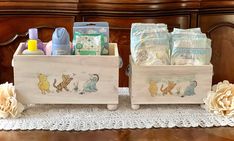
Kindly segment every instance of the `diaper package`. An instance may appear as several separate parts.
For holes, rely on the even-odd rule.
[[[143,23],[133,23],[131,29],[131,52],[132,58],[135,63],[139,65],[147,65],[145,66],[154,65],[168,65],[170,62],[170,53],[169,34],[167,29],[167,25],[163,24]]]
[[[99,35],[102,36],[103,40],[104,43],[101,46],[101,55],[108,55],[109,53],[109,49],[108,51],[109,45],[109,26],[107,22],[75,22],[73,28],[73,33],[79,33],[88,36],[88,35],[92,35],[93,36],[89,36],[89,40],[90,39],[94,38],[95,35]],[[79,37],[81,37],[80,35]],[[83,35],[82,37],[84,37]],[[73,44],[74,46],[74,43]]]
[[[174,65],[206,65],[210,63],[211,55],[211,40],[207,38],[205,34],[203,34],[200,30],[200,28],[184,29],[177,29],[175,28],[171,34],[171,64]]]

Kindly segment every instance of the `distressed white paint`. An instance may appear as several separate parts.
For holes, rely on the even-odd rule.
[[[199,104],[203,103],[203,98],[206,96],[207,92],[211,90],[213,70],[213,66],[210,64],[211,65],[195,66],[187,66],[171,65],[149,66],[139,66],[135,64],[132,60],[131,56],[130,55],[131,75],[130,73],[129,85],[131,97],[131,102],[133,110],[134,109],[138,109],[140,104]],[[197,86],[195,89],[195,93],[197,94],[190,96],[185,96],[183,97],[175,95],[167,95],[163,96],[161,95],[151,96],[151,95],[148,88],[149,88],[149,82],[150,80],[154,80],[154,78],[162,77],[163,80],[165,76],[170,77],[175,77],[179,78],[185,76],[194,76],[194,77],[197,82]],[[158,86],[158,91],[160,91],[160,86]]]
[[[118,104],[118,90],[119,56],[118,51],[117,44],[111,42],[109,49],[110,54],[105,56],[86,56],[74,55],[52,56],[44,56],[36,55],[32,56],[28,55],[21,55],[22,49],[25,44],[21,43],[15,53],[12,63],[14,67],[14,81],[17,94],[17,99],[21,102],[25,104],[111,104],[111,109],[113,109],[114,105]],[[79,81],[80,87],[88,80],[90,74],[99,74],[99,80],[97,83],[97,92],[87,93],[82,95],[72,89],[75,82],[75,79]],[[56,92],[56,88],[53,87],[53,80],[57,78],[57,84],[62,81],[62,74],[69,75],[74,78],[68,86],[69,90],[68,92],[64,90],[59,93]],[[47,94],[42,94],[38,86],[39,80],[37,76],[42,73],[48,76],[48,80],[50,83],[50,88],[51,92]]]

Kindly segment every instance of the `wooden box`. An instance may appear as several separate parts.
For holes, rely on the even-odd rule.
[[[131,98],[131,104],[133,109],[138,109],[140,104],[199,104],[203,103],[203,98],[206,96],[207,92],[211,90],[213,70],[213,65],[193,66],[166,65],[154,66],[139,66],[135,64],[130,55],[130,75],[129,86]]]
[[[21,43],[16,51],[14,55],[12,64],[14,68],[14,81],[17,94],[17,99],[21,102],[25,104],[107,104],[107,109],[113,110],[117,108],[118,101],[119,57],[117,45],[116,43],[110,43],[110,54],[105,56],[89,56],[69,55],[47,56],[33,55],[35,56],[25,55],[21,55],[22,49],[25,45],[24,43]]]

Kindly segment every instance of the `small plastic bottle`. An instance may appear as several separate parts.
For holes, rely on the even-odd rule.
[[[37,48],[37,40],[28,40],[28,49],[24,50],[22,53],[22,55],[44,55],[44,52],[41,50]]]
[[[54,55],[71,55],[70,40],[69,34],[68,33],[66,29],[61,27],[62,28],[56,28],[52,36],[52,50],[51,54]]]
[[[38,37],[38,29],[36,28],[31,28],[28,30],[29,36],[29,40],[37,40],[37,45],[38,49],[42,50],[44,52],[45,54],[45,52],[44,48],[43,43]]]

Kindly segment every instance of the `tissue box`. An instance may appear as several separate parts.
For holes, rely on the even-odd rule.
[[[104,39],[103,38],[104,42],[104,47],[101,52],[102,55],[108,54],[109,40],[109,26],[107,22],[75,22],[73,28],[73,35],[76,32],[78,32],[82,34],[102,34]]]
[[[109,51],[109,55],[102,56],[72,55],[45,56],[43,55],[21,55],[22,50],[26,43],[21,43],[17,49],[14,55],[13,59],[12,64],[14,68],[14,82],[17,95],[17,99],[24,104],[107,104],[109,110],[117,109],[118,99],[119,59],[117,44],[113,43],[110,43]]]
[[[131,98],[131,104],[133,109],[138,109],[141,104],[200,104],[204,103],[203,100],[211,89],[212,83],[213,67],[211,64],[209,65],[191,66],[173,65],[146,66],[139,66],[134,63],[130,55],[129,61],[130,59],[130,75],[129,86]]]

